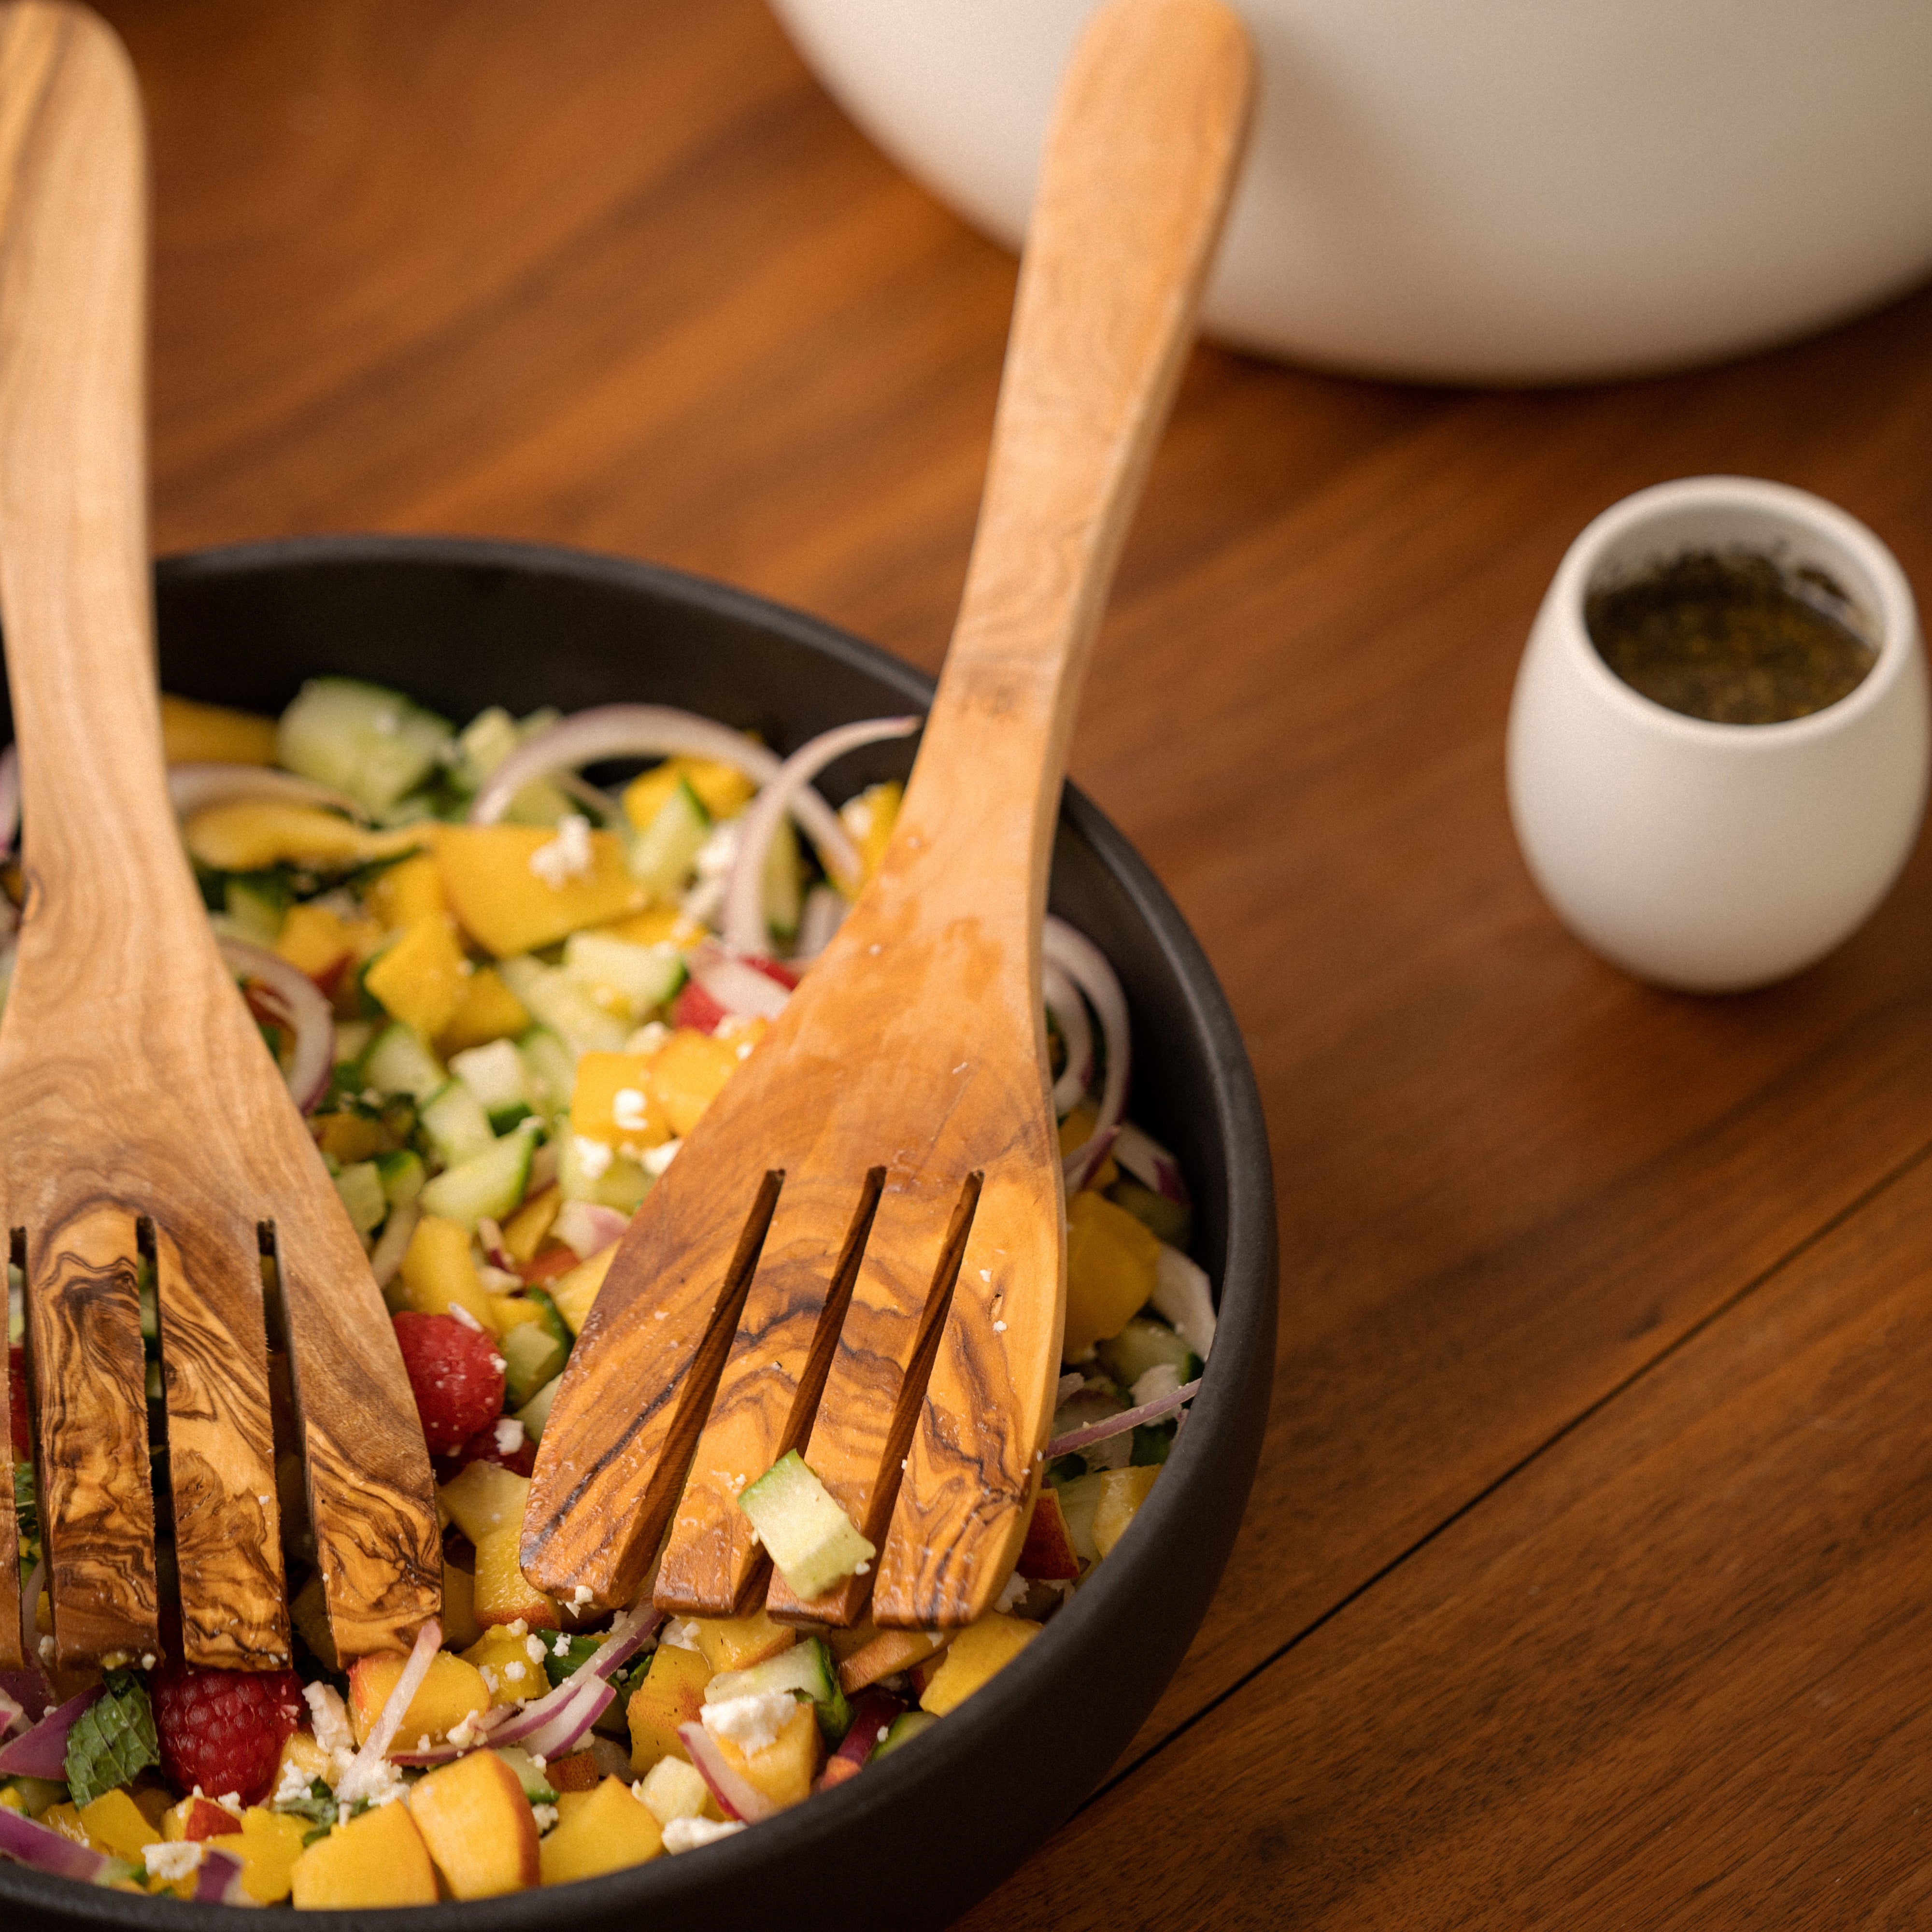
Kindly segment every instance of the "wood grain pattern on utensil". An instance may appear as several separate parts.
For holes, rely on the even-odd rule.
[[[82,9],[26,3],[0,10],[0,590],[22,778],[25,903],[0,1039],[0,1210],[27,1240],[27,1295],[56,1642],[64,1665],[158,1648],[142,1360],[132,1286],[136,1219],[152,1224],[160,1264],[170,1403],[182,1432],[175,1481],[185,1654],[190,1663],[272,1667],[288,1657],[271,1451],[257,1222],[279,1221],[292,1256],[282,1284],[305,1424],[328,1453],[310,1455],[311,1507],[339,1649],[400,1647],[436,1605],[440,1573],[428,1457],[386,1310],[319,1154],[215,945],[168,805],[154,682],[144,500],[145,170],[140,103],[126,58],[110,32]]]

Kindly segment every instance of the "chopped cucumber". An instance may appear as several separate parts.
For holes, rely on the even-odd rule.
[[[402,1022],[392,1022],[378,1034],[368,1051],[363,1071],[369,1084],[383,1094],[406,1095],[418,1100],[444,1085],[448,1076],[420,1035]]]
[[[599,1006],[583,986],[557,968],[550,967],[524,955],[501,960],[497,970],[513,992],[535,1017],[560,1040],[573,1060],[586,1051],[620,1051],[627,1035],[626,1022]]]
[[[1192,1380],[1199,1372],[1198,1360],[1185,1340],[1166,1324],[1138,1316],[1130,1321],[1120,1334],[1099,1345],[1098,1357],[1109,1376],[1124,1388],[1130,1389],[1148,1370],[1164,1364],[1173,1369],[1181,1384]]]
[[[525,1069],[526,1088],[538,1111],[553,1114],[568,1112],[574,1086],[574,1058],[556,1033],[544,1026],[533,1026],[520,1036],[516,1044]]]
[[[653,1180],[638,1162],[614,1153],[600,1142],[580,1140],[572,1132],[567,1118],[558,1122],[558,1182],[565,1200],[578,1200],[608,1206],[626,1214],[634,1212],[650,1190]]]
[[[567,1353],[573,1344],[574,1336],[549,1292],[538,1286],[527,1289],[525,1298],[542,1312],[542,1324]]]
[[[372,1234],[390,1210],[376,1165],[373,1160],[357,1162],[341,1168],[334,1177],[334,1184],[358,1236],[365,1238]]]
[[[688,878],[698,851],[710,832],[711,822],[708,812],[687,779],[682,777],[649,824],[632,842],[628,858],[632,876],[649,889],[654,898],[668,901],[675,898]]]
[[[921,1709],[912,1709],[902,1712],[892,1723],[885,1738],[879,1743],[872,1757],[874,1762],[897,1750],[939,1720],[936,1714]]]
[[[514,1745],[495,1747],[495,1754],[502,1760],[516,1776],[530,1803],[554,1803],[558,1793],[550,1784],[544,1773],[530,1754]]]
[[[522,740],[556,721],[559,714],[553,710],[535,713],[520,724],[500,706],[490,706],[480,714],[458,736],[455,776],[462,790],[472,794],[479,790],[501,763]],[[553,781],[538,778],[520,788],[511,800],[502,816],[508,823],[545,826],[554,826],[563,815],[578,808]]]
[[[1107,1197],[1139,1220],[1164,1243],[1184,1251],[1191,1239],[1192,1212],[1187,1205],[1175,1202],[1124,1174],[1106,1189]]]
[[[1105,1471],[1097,1470],[1054,1485],[1069,1538],[1076,1555],[1088,1564],[1099,1561],[1100,1552],[1093,1536],[1094,1520],[1104,1491]]]
[[[224,908],[238,937],[262,947],[272,949],[282,932],[290,898],[286,883],[272,874],[262,876],[232,875],[226,879],[224,890]]]
[[[448,722],[392,690],[344,677],[311,679],[282,715],[278,727],[278,756],[280,764],[303,776],[350,793],[372,813],[386,813],[440,766],[453,734]]]
[[[522,1407],[541,1387],[560,1375],[568,1351],[542,1324],[524,1322],[514,1327],[502,1336],[497,1346],[506,1364],[505,1378],[507,1401],[512,1408]]]
[[[788,1691],[812,1702],[822,1734],[833,1745],[843,1738],[852,1721],[852,1708],[839,1683],[836,1668],[827,1646],[818,1637],[806,1637],[784,1652],[746,1670],[716,1674],[705,1687],[704,1701],[708,1705],[740,1696],[776,1691]]]
[[[18,1774],[0,1786],[0,1790],[18,1798],[20,1808],[28,1817],[38,1819],[52,1804],[64,1801],[68,1789],[63,1783]]]
[[[515,1412],[516,1419],[522,1423],[528,1436],[532,1440],[540,1442],[560,1380],[560,1376],[542,1385],[526,1404]]]
[[[521,1198],[526,1185],[537,1131],[527,1122],[470,1159],[451,1167],[426,1184],[418,1200],[423,1212],[455,1220],[472,1232],[479,1220],[486,1216],[500,1221],[512,1212]]]
[[[425,1179],[425,1168],[420,1156],[411,1149],[377,1155],[375,1162],[386,1198],[392,1208],[406,1206],[414,1202],[421,1193]]]
[[[621,1000],[633,1022],[641,1019],[674,996],[686,978],[682,955],[675,945],[667,943],[644,946],[591,931],[573,934],[566,942],[562,970],[604,1009]]]
[[[782,1458],[741,1494],[738,1504],[756,1528],[762,1543],[794,1594],[804,1600],[815,1598],[856,1573],[876,1554],[875,1547],[862,1535],[798,1452],[793,1450]]]
[[[450,1080],[421,1102],[419,1126],[440,1163],[452,1170],[492,1148],[496,1138],[483,1107],[472,1090],[460,1080]]]
[[[557,1654],[556,1640],[547,1636],[544,1642],[544,1669],[552,1688],[556,1688],[593,1657],[602,1643],[600,1638],[574,1634],[562,1640],[565,1646],[562,1654]]]
[[[515,1046],[508,1040],[499,1040],[452,1054],[449,1063],[451,1072],[469,1089],[484,1110],[492,1132],[500,1134],[507,1131],[534,1111],[524,1064]]]
[[[764,911],[767,926],[773,935],[788,942],[796,937],[803,898],[803,870],[795,826],[790,816],[780,819],[768,850],[762,884]]]

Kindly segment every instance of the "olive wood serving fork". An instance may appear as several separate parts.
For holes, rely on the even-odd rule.
[[[23,1274],[40,1514],[57,1665],[69,1669],[156,1658],[163,1651],[138,1276],[144,1262],[155,1276],[184,1656],[193,1664],[272,1670],[290,1658],[264,1322],[263,1256],[274,1258],[285,1312],[312,1522],[334,1640],[345,1656],[404,1646],[440,1601],[440,1543],[424,1439],[383,1302],[317,1152],[214,944],[168,804],[157,700],[146,526],[143,415],[146,196],[142,123],[134,75],[117,39],[82,8],[25,3],[0,8],[0,594],[22,785],[24,902],[16,964],[0,1029],[0,1222]],[[21,1624],[11,1486],[0,1495],[0,1654],[14,1648]]]
[[[990,467],[960,615],[893,839],[878,873],[758,1048],[706,1113],[632,1222],[589,1316],[543,1435],[525,1518],[522,1562],[533,1584],[572,1603],[615,1606],[638,1592],[669,1523],[653,1596],[667,1611],[728,1616],[755,1599],[766,1567],[737,1496],[784,1454],[797,1448],[880,1555],[877,1570],[804,1604],[774,1578],[765,1600],[775,1616],[849,1625],[866,1605],[882,1624],[957,1627],[985,1612],[1016,1558],[1052,1415],[1064,1310],[1064,1201],[1046,1062],[1039,938],[1068,738],[1083,670],[1127,520],[1173,395],[1246,130],[1253,64],[1244,29],[1220,0],[1114,0],[1088,29],[1065,80],[1042,164],[994,425]]]

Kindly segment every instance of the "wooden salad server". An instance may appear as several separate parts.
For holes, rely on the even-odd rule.
[[[638,1593],[670,1522],[654,1592],[661,1608],[716,1616],[747,1606],[766,1568],[739,1493],[795,1448],[880,1552],[876,1570],[806,1605],[772,1582],[770,1608],[790,1618],[850,1624],[866,1604],[882,1624],[958,1627],[985,1612],[1016,1558],[1053,1410],[1064,1307],[1064,1198],[1046,1063],[1040,950],[1049,862],[1075,702],[1115,560],[1192,335],[1196,304],[1245,140],[1253,62],[1244,27],[1220,0],[1118,0],[1097,14],[1072,60],[1049,137],[1020,280],[981,514],[956,632],[889,854],[839,933],[634,1216],[580,1336],[543,1435],[525,1520],[522,1560],[532,1583],[568,1602],[614,1606]]]
[[[38,2],[0,7],[0,602],[22,784],[24,910],[0,1035],[0,1220],[24,1276],[40,1519],[53,1622],[51,1658],[63,1668],[154,1660],[163,1651],[138,1276],[150,1267],[155,1279],[184,1657],[192,1664],[270,1670],[290,1658],[265,1336],[263,1257],[273,1255],[284,1304],[315,1537],[335,1640],[346,1656],[404,1646],[439,1605],[441,1553],[430,1469],[411,1393],[380,1292],[318,1154],[214,943],[168,802],[157,700],[145,506],[146,169],[136,80],[118,40],[84,9]],[[0,1497],[0,1647],[20,1625],[11,1492]]]

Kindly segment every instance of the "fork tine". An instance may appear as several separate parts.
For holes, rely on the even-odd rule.
[[[812,1424],[885,1179],[883,1168],[867,1173],[855,1202],[850,1176],[790,1179],[762,1252],[675,1516],[653,1597],[658,1608],[687,1615],[731,1616],[753,1586],[764,1558],[749,1522],[736,1502],[744,1487],[790,1450],[802,1447]]]
[[[214,1233],[198,1222],[182,1246],[166,1229],[148,1224],[156,1274],[184,1660],[195,1666],[261,1670],[286,1667],[291,1657],[274,1468],[261,1271],[253,1226]]]
[[[44,1234],[28,1232],[26,1286],[29,1370],[37,1418],[36,1440],[42,1533],[53,1617],[56,1660],[63,1669],[158,1654],[160,1647],[154,1532],[146,1399],[146,1370],[136,1288],[137,1226],[131,1213],[99,1201],[84,1204]],[[58,1363],[58,1379],[45,1369]]]
[[[980,1189],[977,1176],[961,1189],[916,1171],[896,1174],[886,1193],[842,1330],[804,1459],[866,1538],[878,1547],[884,1540],[939,1328],[952,1293]],[[766,1610],[776,1620],[849,1627],[858,1619],[872,1592],[873,1576],[855,1576],[814,1600],[800,1599],[776,1573],[767,1594]]]

